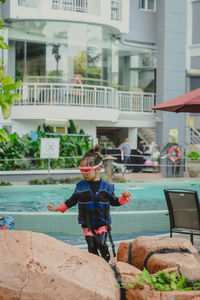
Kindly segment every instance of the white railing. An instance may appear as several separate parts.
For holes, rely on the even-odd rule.
[[[111,0],[111,20],[121,21],[122,19],[122,0]]]
[[[87,13],[88,11],[88,1],[86,0],[52,0],[52,9],[57,9],[71,11],[76,12],[80,12]]]
[[[21,6],[33,8],[37,8],[37,0],[18,0],[18,6]]]
[[[100,86],[68,84],[57,84],[35,83],[24,83],[18,90],[22,95],[22,100],[15,105],[57,105],[74,106],[101,107],[123,111],[148,112],[152,112],[151,108],[154,106],[155,98],[155,94],[153,93],[126,92],[118,91],[113,88]]]

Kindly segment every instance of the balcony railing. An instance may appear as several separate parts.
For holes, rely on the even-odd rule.
[[[24,83],[18,91],[22,94],[22,100],[15,105],[57,105],[72,106],[95,107],[120,110],[121,111],[144,112],[152,112],[151,108],[155,103],[155,93],[124,92],[118,91],[113,88],[98,86],[83,85],[67,84],[62,84]]]
[[[21,6],[33,8],[37,8],[37,0],[18,0],[18,6]]]
[[[88,11],[88,1],[86,0],[52,0],[52,7],[53,9],[68,10],[66,11],[80,12],[87,13]]]
[[[111,20],[121,21],[122,19],[122,0],[111,0]]]

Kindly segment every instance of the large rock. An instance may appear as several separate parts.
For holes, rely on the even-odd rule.
[[[0,231],[0,269],[1,273],[0,284],[0,300],[63,300],[116,300],[120,299],[120,293],[113,272],[108,264],[101,258],[95,255],[87,253],[77,248],[59,241],[47,235],[25,231]]]
[[[188,249],[192,254],[184,253],[175,253],[161,254],[155,253],[148,258],[146,266],[149,272],[153,274],[159,271],[170,267],[174,267],[178,264],[180,266],[180,270],[187,278],[192,279],[200,279],[200,268],[199,257],[198,252],[188,240],[183,238],[157,238],[145,236],[134,239],[132,243],[132,247],[130,248],[130,243],[124,242],[120,243],[117,254],[117,261],[128,262],[128,258],[131,259],[131,264],[137,268],[143,271],[145,264],[145,260],[151,252],[166,248],[175,249]],[[128,252],[131,250],[131,253]]]

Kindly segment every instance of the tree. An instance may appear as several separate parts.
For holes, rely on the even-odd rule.
[[[22,83],[21,81],[15,82],[13,80],[11,76],[5,76],[5,74],[3,66],[0,66],[0,83],[1,87],[0,92],[0,104],[2,112],[3,117],[5,120],[9,118],[11,114],[11,110],[13,105],[14,105],[14,101],[20,101],[22,97],[23,96],[19,93],[11,93],[11,91],[13,91],[20,87]],[[2,129],[0,129],[0,143],[9,141],[9,138],[6,132]],[[0,49],[4,50],[8,50],[8,45],[4,42],[4,38],[0,35]],[[0,19],[0,29],[3,29],[2,25],[4,21]],[[0,2],[4,3],[7,1],[5,0],[0,0]],[[1,147],[0,151],[2,151]]]

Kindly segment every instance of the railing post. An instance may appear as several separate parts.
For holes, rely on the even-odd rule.
[[[94,104],[96,108],[97,104],[97,96],[96,98],[97,94],[96,96],[97,90],[95,86],[94,91]]]
[[[36,105],[36,101],[37,93],[36,84],[34,84],[34,105]]]
[[[141,110],[143,113],[144,109],[144,93],[142,93],[142,105]]]
[[[83,98],[84,94],[83,85],[81,85],[81,106],[83,106]]]
[[[65,104],[68,105],[69,103],[69,85],[67,85],[66,92],[67,93],[66,102]]]
[[[104,89],[104,107],[107,107],[107,92],[105,88]]]
[[[53,86],[51,83],[50,88],[50,104],[54,103],[53,102]]]

